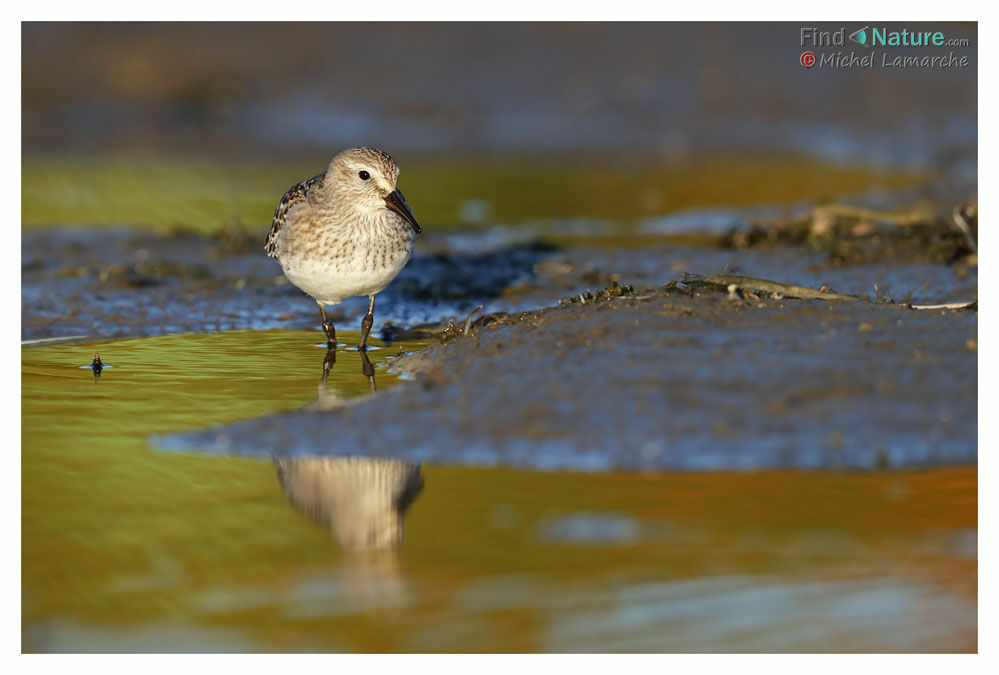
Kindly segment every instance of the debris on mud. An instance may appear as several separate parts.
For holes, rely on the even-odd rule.
[[[789,298],[803,300],[817,300],[854,302],[863,300],[856,296],[841,294],[825,289],[814,289],[732,274],[716,274],[704,275],[689,273],[685,273],[680,280],[693,291],[710,288],[717,290],[730,291],[732,286],[742,290],[747,290],[776,299]]]
[[[562,306],[576,303],[585,304],[605,301],[609,299],[630,295],[634,292],[634,287],[630,285],[620,285],[617,280],[614,280],[603,289],[595,293],[589,290],[559,300],[557,305]]]
[[[754,294],[751,299],[758,300],[757,294],[777,300],[785,299],[864,302],[869,300],[858,296],[837,293],[827,288],[814,289],[737,275],[725,274],[703,275],[684,273],[681,282],[693,291],[711,288],[717,291],[728,290],[730,298],[745,299],[744,292],[748,291]],[[975,300],[932,304],[901,303],[907,308],[917,310],[942,310],[947,309],[976,310],[979,301]],[[870,302],[885,304],[895,304],[890,297],[881,294],[877,284],[873,284],[874,294]]]
[[[973,310],[977,312],[978,300],[960,302],[946,303],[927,305],[923,305],[907,304],[909,308],[917,310]]]
[[[824,204],[788,217],[752,221],[748,228],[734,227],[720,239],[720,247],[734,249],[766,248],[781,245],[803,246],[826,253],[833,264],[861,264],[873,261],[924,262],[977,265],[977,200],[973,199],[946,210],[921,202],[906,210],[886,211],[840,204]]]
[[[457,339],[466,335],[465,331],[461,329],[454,323],[453,319],[450,319],[447,324],[437,335],[438,340],[443,344],[445,344]]]

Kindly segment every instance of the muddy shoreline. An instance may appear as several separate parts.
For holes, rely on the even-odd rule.
[[[483,324],[464,335],[399,360],[392,366],[417,381],[322,415],[298,412],[158,440],[163,449],[219,451],[261,455],[331,454],[397,458],[415,462],[586,471],[643,470],[739,470],[784,467],[807,469],[923,468],[976,462],[977,394],[977,314],[975,310],[913,311],[899,304],[734,298],[714,291],[688,293],[673,286],[594,302],[567,304]]]
[[[369,396],[341,410],[264,417],[227,428],[181,434],[162,441],[166,448],[257,455],[358,455],[427,463],[587,471],[794,468],[912,468],[977,462],[977,309],[916,311],[907,307],[978,299],[977,258],[938,220],[926,224],[926,255],[912,259],[918,246],[895,247],[900,238],[855,231],[867,221],[849,216],[826,230],[831,246],[788,245],[778,236],[727,248],[683,245],[655,238],[640,246],[555,245],[505,229],[491,236],[427,236],[400,277],[378,298],[374,334],[383,341],[438,338],[445,342],[392,364],[417,383]],[[98,231],[61,230],[27,233],[22,237],[22,339],[116,337],[244,329],[317,329],[315,304],[284,279],[277,264],[242,240],[189,234],[160,235],[124,230]],[[861,302],[828,302],[684,283],[693,273],[754,277],[853,296]],[[334,321],[349,336],[366,305],[355,298],[336,308]],[[864,253],[855,261],[836,259],[842,242],[862,243]],[[814,221],[799,226],[814,234]],[[950,253],[939,259],[942,240]]]
[[[789,220],[738,218],[723,229],[697,235],[654,231],[600,236],[591,243],[586,224],[570,221],[541,229],[500,227],[473,234],[432,234],[421,238],[414,258],[378,299],[374,334],[388,340],[401,329],[459,319],[480,306],[483,313],[524,311],[553,304],[557,299],[617,281],[644,287],[664,285],[684,272],[704,273],[733,272],[811,286],[829,285],[851,294],[875,293],[901,301],[944,302],[977,297],[977,249],[950,225],[942,209],[912,214],[859,210],[831,215],[816,208]],[[263,255],[255,232],[225,227],[210,237],[183,231],[163,235],[127,228],[92,230],[69,228],[22,232],[22,340],[79,337],[133,337],[185,332],[278,328],[305,329],[319,326],[315,304],[285,280],[277,263]],[[354,298],[330,310],[340,328],[353,329],[366,309],[365,299]],[[916,218],[901,228],[891,218]],[[709,223],[708,212],[697,217]],[[971,219],[977,237],[977,216]]]

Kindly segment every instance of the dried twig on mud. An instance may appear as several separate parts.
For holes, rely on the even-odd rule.
[[[480,304],[471,311],[468,315],[466,319],[464,324],[463,335],[468,337],[472,322],[472,318],[475,314],[483,309],[483,305]]]
[[[788,298],[811,300],[832,300],[856,302],[864,300],[856,296],[841,294],[829,291],[779,283],[767,280],[728,274],[717,274],[701,275],[684,272],[681,281],[689,286],[710,286],[725,291],[732,285],[742,289],[773,295],[778,295]]]
[[[909,304],[908,307],[915,310],[953,309],[977,309],[978,300],[968,301],[928,305],[915,305]]]
[[[730,298],[736,297],[734,290],[750,291],[767,294],[776,299],[783,298],[810,300],[831,300],[857,302],[869,302],[865,298],[837,293],[821,289],[815,289],[737,275],[723,274],[714,274],[704,275],[685,273],[680,281],[691,287],[711,287],[717,290],[728,292]],[[976,300],[928,305],[905,304],[908,308],[916,310],[955,309],[977,309],[977,298]],[[878,302],[884,301],[878,294],[877,284],[875,284],[875,297]]]

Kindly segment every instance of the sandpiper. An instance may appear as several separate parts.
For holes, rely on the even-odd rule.
[[[266,242],[266,253],[278,260],[287,278],[319,304],[324,331],[331,349],[336,347],[335,327],[328,319],[325,308],[350,297],[365,295],[369,296],[369,309],[362,321],[362,334],[358,348],[363,352],[372,326],[375,296],[395,278],[411,257],[415,239],[421,229],[401,193],[396,188],[399,169],[392,157],[377,149],[365,147],[344,150],[333,158],[325,172],[297,184],[287,191],[278,204]]]

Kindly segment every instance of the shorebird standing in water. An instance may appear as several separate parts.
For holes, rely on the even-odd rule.
[[[365,295],[369,296],[369,310],[363,319],[359,350],[364,351],[373,320],[375,296],[395,278],[411,257],[415,239],[422,230],[396,186],[399,170],[391,156],[379,150],[365,147],[345,150],[333,158],[326,172],[293,186],[279,201],[266,242],[267,255],[277,259],[290,282],[316,300],[320,307],[323,328],[331,350],[336,346],[335,328],[326,315],[326,305],[338,304],[345,298]]]

